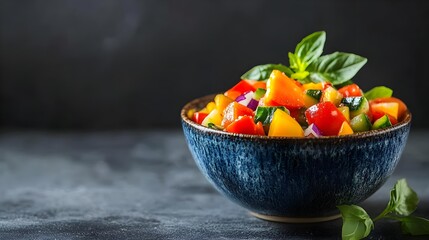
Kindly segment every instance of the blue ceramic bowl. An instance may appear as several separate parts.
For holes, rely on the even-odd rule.
[[[216,189],[228,198],[249,210],[253,215],[267,220],[291,222],[314,222],[330,220],[339,217],[336,206],[343,204],[356,204],[364,200],[377,191],[393,172],[398,162],[406,143],[410,128],[411,116],[409,111],[403,121],[392,127],[345,136],[337,137],[305,138],[273,137],[229,133],[204,127],[195,123],[186,116],[188,110],[194,108],[200,109],[213,99],[213,95],[194,100],[184,106],[181,112],[183,130],[191,153],[200,170]]]

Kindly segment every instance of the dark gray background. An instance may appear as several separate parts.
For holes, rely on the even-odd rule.
[[[414,115],[413,128],[428,128],[427,94],[429,87],[427,71],[429,64],[429,13],[428,0],[405,0],[351,1],[335,0],[269,1],[257,0],[237,1],[159,0],[125,1],[101,0],[97,1],[75,0],[24,1],[2,0],[0,4],[0,15],[1,127],[6,128],[66,129],[106,129],[168,127],[179,127],[179,109],[191,99],[211,93],[223,91],[237,82],[240,75],[254,65],[272,62],[288,64],[287,51],[293,51],[297,42],[309,33],[320,30],[327,31],[326,54],[337,50],[356,53],[369,58],[368,63],[354,79],[365,89],[378,85],[387,85],[394,89],[394,94],[406,102]]]

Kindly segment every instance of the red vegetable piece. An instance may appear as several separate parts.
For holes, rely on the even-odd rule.
[[[208,115],[208,113],[199,112],[195,112],[193,115],[193,116],[192,120],[198,124],[200,124],[201,125],[203,121]]]
[[[229,104],[225,109],[223,113],[224,115],[221,125],[226,128],[230,124],[235,121],[235,120],[241,116],[254,116],[254,114],[253,110],[239,103],[234,101]]]
[[[266,89],[266,83],[265,81],[249,80],[244,80],[246,81],[256,89],[260,88],[265,89]]]
[[[369,101],[370,106],[373,104],[387,102],[394,102],[398,103],[398,119],[401,120],[402,120],[404,116],[406,111],[407,111],[407,107],[405,103],[401,100],[397,98],[393,97],[386,97],[384,98],[377,98]]]
[[[345,86],[339,89],[338,91],[345,97],[355,97],[362,96],[362,92],[358,85],[356,84],[352,84]]]
[[[230,124],[225,128],[226,131],[231,133],[250,134],[254,135],[255,133],[256,135],[256,125],[254,122],[253,117],[249,116],[242,116],[240,117]]]
[[[339,132],[344,121],[347,121],[343,114],[340,112],[332,102],[322,102],[312,106],[306,110],[305,115],[309,124],[314,124],[320,131],[322,135],[327,136],[338,135]]]
[[[262,122],[258,122],[255,127],[255,133],[256,135],[260,135],[262,136],[266,135],[264,129]]]
[[[387,115],[392,125],[393,125],[397,124],[398,120],[394,117],[386,113],[378,111],[371,111],[372,119],[372,123],[374,122],[385,115]]]
[[[235,99],[242,94],[249,91],[254,91],[257,89],[245,80],[242,80],[239,82],[234,86],[230,89],[224,93],[224,95],[232,99]]]

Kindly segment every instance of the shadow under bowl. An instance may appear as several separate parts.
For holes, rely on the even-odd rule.
[[[254,216],[271,221],[288,222],[317,222],[331,220],[340,216],[336,206],[344,204],[356,204],[366,199],[381,187],[394,170],[399,160],[407,140],[411,123],[411,115],[408,111],[406,116],[397,124],[392,127],[344,136],[336,136],[316,138],[299,138],[259,136],[229,133],[204,127],[195,123],[186,116],[187,111],[193,108],[200,109],[213,99],[215,95],[210,95],[192,101],[184,106],[181,112],[182,127],[191,153],[198,167],[211,184],[221,193],[234,202],[249,210]]]

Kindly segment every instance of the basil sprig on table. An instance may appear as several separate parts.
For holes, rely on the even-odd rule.
[[[350,81],[363,66],[367,62],[366,58],[351,53],[337,52],[322,56],[324,46],[326,39],[326,33],[324,31],[320,31],[311,34],[304,38],[296,47],[294,53],[288,52],[290,68],[281,64],[268,64],[256,66],[241,76],[242,79],[255,80],[266,80],[274,69],[280,70],[288,76],[301,82],[302,83],[327,81],[336,86],[344,83]]]
[[[343,218],[342,239],[348,240],[355,239],[361,239],[367,237],[374,228],[374,222],[384,218],[396,220],[401,222],[401,226],[403,233],[413,235],[429,235],[429,220],[421,217],[411,216],[412,213],[416,210],[419,200],[417,195],[414,190],[409,187],[405,179],[399,179],[390,193],[390,199],[385,209],[376,217],[372,219],[363,208],[355,205],[344,205],[338,206]]]

